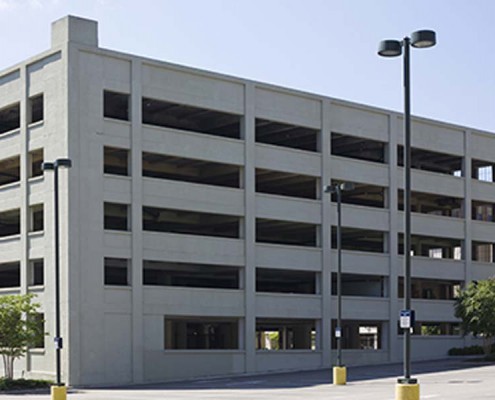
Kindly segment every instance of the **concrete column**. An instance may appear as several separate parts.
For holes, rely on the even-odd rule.
[[[131,191],[131,196],[132,200],[130,209],[131,217],[132,243],[132,259],[130,263],[131,267],[132,303],[132,375],[134,383],[140,383],[144,381],[143,330],[143,279],[142,272],[143,268],[142,229],[142,116],[141,98],[142,96],[141,77],[141,62],[138,58],[133,58],[131,64],[131,94],[130,98],[131,132],[131,174],[132,178]]]
[[[245,372],[254,372],[256,369],[256,352],[255,343],[256,321],[256,311],[255,307],[256,297],[256,267],[255,222],[256,218],[255,213],[255,203],[256,199],[255,194],[255,85],[252,83],[246,83],[245,87],[244,104],[244,116],[242,128],[242,132],[245,145],[244,184],[245,203],[244,226],[245,254],[244,279],[245,308],[244,327]]]
[[[463,168],[464,190],[464,240],[462,252],[464,257],[464,279],[466,286],[472,279],[472,198],[472,177],[471,137],[472,133],[469,129],[464,132],[464,149]],[[468,346],[472,344],[472,337],[468,335],[464,337],[464,345]]]
[[[320,338],[319,347],[322,352],[322,367],[330,367],[332,363],[331,358],[331,342],[332,338],[331,325],[332,318],[331,307],[332,307],[331,284],[332,263],[333,263],[331,247],[331,199],[329,194],[322,194],[321,187],[319,191],[322,205],[321,230],[322,264],[320,278],[321,287],[322,311],[320,328],[321,330],[316,336]],[[326,185],[331,183],[331,133],[332,127],[331,118],[332,106],[329,98],[322,101],[321,115],[322,117],[321,140],[321,153],[322,157],[321,186]]]
[[[389,175],[388,196],[389,218],[390,222],[388,239],[389,263],[389,314],[388,335],[383,334],[388,338],[388,343],[389,361],[398,361],[401,357],[401,351],[398,338],[397,323],[399,310],[398,305],[398,281],[399,271],[402,267],[402,263],[398,256],[398,228],[397,230],[399,216],[398,209],[398,171],[397,164],[398,156],[397,152],[398,136],[402,133],[401,122],[396,114],[389,114],[389,138],[388,163]]]

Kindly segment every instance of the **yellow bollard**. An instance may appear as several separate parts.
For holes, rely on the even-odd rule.
[[[407,384],[397,383],[396,386],[396,400],[420,400],[420,397],[419,384]]]
[[[346,367],[340,367],[337,366],[333,367],[333,384],[336,385],[345,385],[346,383],[347,376],[346,371]]]
[[[66,400],[67,398],[67,387],[65,386],[51,386],[51,400]]]

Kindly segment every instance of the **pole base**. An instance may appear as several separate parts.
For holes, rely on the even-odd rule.
[[[67,387],[65,386],[51,386],[51,400],[66,400],[67,398]]]
[[[346,367],[344,366],[334,366],[333,369],[333,384],[336,385],[346,385],[347,377]]]
[[[419,384],[415,383],[396,383],[396,395],[395,400],[420,400],[420,395]]]

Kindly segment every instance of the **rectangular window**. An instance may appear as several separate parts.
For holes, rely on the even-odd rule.
[[[129,286],[129,271],[128,273],[129,260],[120,258],[104,258],[104,284],[106,285]]]
[[[0,237],[3,237],[20,234],[20,209],[11,210],[0,212]]]
[[[188,318],[186,319],[165,317],[165,349],[184,350],[219,350],[238,349],[238,321],[233,319],[213,318]]]
[[[32,232],[43,231],[44,227],[44,209],[43,204],[40,204],[36,205],[30,206],[31,217],[31,221],[30,232]]]
[[[129,121],[129,94],[119,93],[108,91],[105,90],[103,95],[104,99],[104,117],[121,120]]]
[[[10,105],[0,110],[0,134],[2,134],[20,128],[20,103],[15,103],[17,104]]]
[[[104,230],[114,230],[127,231],[129,230],[128,221],[128,210],[129,206],[125,204],[114,203],[104,202]]]
[[[316,294],[316,273],[311,271],[303,271],[280,269],[256,268],[256,292],[284,293]]]
[[[44,261],[43,259],[40,259],[36,260],[31,260],[29,264],[30,268],[30,285],[33,286],[43,285],[44,283]]]
[[[125,176],[129,176],[129,150],[125,149],[104,146],[104,173],[109,174]]]
[[[6,159],[0,161],[0,186],[18,182],[20,181],[20,156],[17,156]]]
[[[316,339],[315,322],[312,320],[305,320],[293,319],[289,320],[267,319],[257,319],[256,324],[256,344],[257,350],[272,350],[276,351],[285,350],[316,350],[317,346]]]
[[[174,286],[225,289],[239,289],[239,269],[235,267],[220,266],[199,264],[174,263],[170,262],[151,261],[143,261],[143,285]]]
[[[344,349],[378,350],[382,348],[381,340],[382,342],[382,322],[376,321],[343,320],[341,328],[342,336],[341,342],[343,350]],[[332,336],[332,347],[333,349],[337,348],[337,341],[334,333]],[[332,319],[332,332],[335,332],[337,325],[337,321]]]
[[[150,207],[143,207],[143,230],[148,231],[195,235],[234,238],[239,238],[239,233],[240,217],[234,216],[179,210],[165,209]]]
[[[42,176],[43,172],[41,167],[44,159],[43,151],[42,147],[41,149],[34,150],[30,152],[29,153],[29,159],[30,165],[29,178],[33,177]]]
[[[33,123],[44,120],[44,113],[43,94],[40,94],[29,98],[29,123]]]
[[[0,264],[0,288],[20,287],[20,262],[12,262],[10,263],[6,263]]]

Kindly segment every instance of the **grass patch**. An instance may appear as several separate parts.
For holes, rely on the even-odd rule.
[[[49,388],[53,383],[53,382],[45,380],[16,379],[0,378],[0,391],[22,390],[26,390],[44,388]]]

